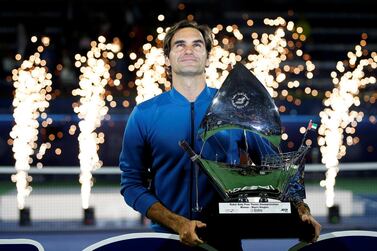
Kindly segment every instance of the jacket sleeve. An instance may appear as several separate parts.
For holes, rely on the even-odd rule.
[[[146,161],[148,152],[148,148],[146,140],[146,132],[145,125],[142,120],[143,118],[141,112],[136,106],[129,117],[125,130],[122,145],[122,149],[119,160],[119,166],[121,170],[121,192],[127,204],[145,216],[148,210],[158,199],[152,194],[148,188],[147,172],[148,166],[148,162]]]

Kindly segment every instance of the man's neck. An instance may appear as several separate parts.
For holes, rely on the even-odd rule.
[[[180,76],[173,76],[173,87],[181,94],[190,102],[194,102],[196,99],[198,97],[205,87],[205,76],[203,75],[199,75],[197,76],[184,77]]]

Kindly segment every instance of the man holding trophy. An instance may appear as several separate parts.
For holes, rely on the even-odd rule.
[[[221,222],[211,221],[212,226],[206,225],[208,218],[217,210],[220,202],[246,199],[248,196],[266,194],[266,198],[295,198],[293,204],[300,220],[312,226],[313,234],[309,241],[314,242],[318,238],[321,226],[312,216],[309,209],[299,196],[282,196],[282,190],[287,195],[292,186],[280,183],[276,187],[270,186],[249,184],[249,179],[256,179],[264,173],[263,179],[272,175],[287,175],[279,169],[266,170],[259,168],[263,163],[264,156],[278,156],[267,139],[275,133],[276,125],[269,127],[263,122],[269,117],[259,120],[258,114],[248,115],[241,124],[236,122],[243,119],[240,109],[248,109],[258,97],[249,97],[247,92],[237,91],[229,94],[229,88],[224,92],[205,86],[205,69],[209,62],[208,58],[212,47],[212,34],[209,27],[184,20],[171,27],[164,38],[164,52],[173,89],[136,106],[130,116],[125,130],[122,151],[120,156],[121,182],[121,192],[125,199],[126,203],[152,221],[152,227],[155,231],[177,233],[182,243],[192,246],[201,245],[205,242],[218,250],[242,250],[240,233],[229,228]],[[291,167],[277,157],[276,166],[286,165],[283,169],[287,171]],[[213,115],[222,113],[230,120],[214,118]],[[217,100],[224,100],[230,108],[219,106]],[[227,184],[243,184],[247,186],[229,188]],[[223,129],[230,125],[236,127],[223,131],[215,129]],[[217,174],[225,182],[217,184]],[[289,179],[293,180],[294,172],[290,171]],[[201,232],[205,233],[205,239],[202,238]],[[249,119],[258,123],[249,123]],[[293,165],[296,171],[298,165]],[[228,183],[226,176],[232,182]],[[222,172],[229,169],[229,173]],[[229,95],[229,100],[224,96]],[[260,116],[265,116],[263,111]],[[245,168],[251,165],[255,167]],[[233,182],[233,176],[237,182]]]

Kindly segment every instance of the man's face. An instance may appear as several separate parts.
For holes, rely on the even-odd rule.
[[[167,64],[171,66],[173,75],[174,77],[174,74],[184,76],[192,76],[204,74],[205,68],[208,62],[204,39],[201,33],[195,28],[187,27],[188,28],[183,28],[177,31],[172,38],[171,43],[171,49],[167,60]]]

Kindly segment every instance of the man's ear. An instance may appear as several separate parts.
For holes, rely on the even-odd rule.
[[[210,63],[209,58],[209,56],[207,56],[205,64],[206,67],[209,67]]]
[[[165,57],[165,62],[166,66],[170,66],[170,61],[168,57]]]

